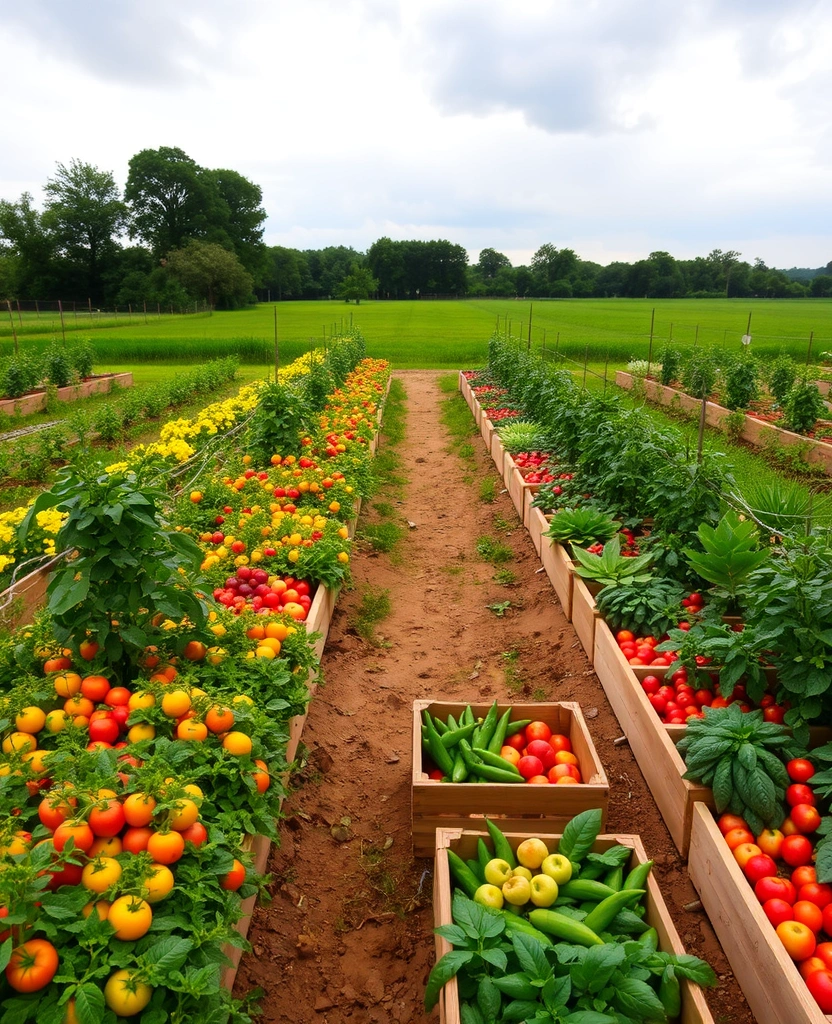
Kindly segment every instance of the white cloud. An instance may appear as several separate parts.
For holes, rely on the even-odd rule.
[[[4,3],[3,23],[14,36],[0,67],[0,93],[16,98],[4,111],[4,146],[0,148],[0,198],[15,199],[26,189],[37,198],[56,164],[76,157],[112,171],[123,185],[130,157],[143,148],[178,145],[203,166],[235,168],[262,186],[268,214],[266,241],[305,248],[340,243],[364,250],[378,237],[450,238],[474,252],[492,246],[519,262],[544,242],[571,247],[588,260],[637,259],[658,248],[682,257],[730,247],[780,266],[826,264],[830,252],[832,132],[826,110],[832,77],[827,58],[832,42],[832,16],[826,3],[809,0],[682,0],[670,9],[658,0],[490,0],[308,0],[303,5],[271,0],[149,0]]]

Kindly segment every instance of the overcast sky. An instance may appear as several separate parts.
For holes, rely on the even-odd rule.
[[[45,181],[73,157],[111,172],[123,188],[130,157],[146,147],[179,146],[201,166],[235,169],[262,187],[268,244],[306,249],[341,243],[365,251],[375,239],[449,239],[466,247],[474,261],[483,247],[497,248],[518,266],[546,241],[603,264],[640,259],[656,249],[687,259],[721,247],[778,267],[825,265],[832,257],[832,2],[826,0],[413,0],[0,0],[2,128],[0,147],[0,198],[15,200],[26,190],[41,204]]]

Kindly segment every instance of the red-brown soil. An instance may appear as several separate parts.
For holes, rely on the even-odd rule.
[[[493,504],[480,501],[480,481],[496,472],[482,442],[475,435],[476,471],[467,475],[460,457],[450,452],[439,409],[445,400],[433,371],[400,372],[407,395],[407,431],[400,449],[405,487],[395,506],[407,533],[391,557],[359,544],[353,559],[354,587],[340,595],[322,662],[326,681],[312,701],[302,740],[308,752],[286,805],[280,845],[270,857],[272,903],[257,907],[249,934],[253,949],[243,957],[235,985],[235,996],[261,986],[262,1021],[307,1024],[437,1021],[421,1008],[426,980],[434,960],[431,859],[413,859],[410,834],[411,722],[414,699],[579,700],[611,785],[608,832],[640,833],[686,950],[708,959],[720,977],[720,987],[708,997],[719,1024],[752,1024],[753,1020],[703,910],[684,910],[697,896],[628,746],[612,743],[622,731],[540,565],[532,544],[500,484]],[[389,591],[391,612],[377,627],[377,645],[363,641],[354,630],[355,614],[367,589]],[[511,546],[517,583],[504,587],[493,580],[495,569],[476,556],[476,540],[485,533]],[[512,689],[507,685],[505,652],[517,651]],[[503,618],[486,606],[511,601]],[[373,521],[373,506],[365,504],[361,521]]]

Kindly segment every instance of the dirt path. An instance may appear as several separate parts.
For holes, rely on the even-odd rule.
[[[545,575],[536,573],[540,562],[507,494],[499,493],[491,505],[479,500],[480,479],[496,472],[482,442],[475,436],[477,477],[465,483],[460,457],[447,451],[448,437],[440,421],[441,394],[434,371],[409,371],[399,374],[407,393],[407,432],[400,450],[406,487],[396,511],[413,526],[399,545],[398,557],[358,550],[353,560],[354,589],[340,596],[323,659],[326,684],[313,701],[302,739],[309,751],[300,786],[287,802],[281,845],[271,856],[273,903],[257,908],[249,935],[254,950],[243,958],[234,994],[261,986],[263,1021],[332,1024],[347,1022],[428,1022],[422,1008],[424,985],[433,962],[432,860],[413,858],[410,838],[411,702],[419,698],[444,699],[579,700],[612,786],[608,826],[610,832],[640,832],[687,951],[706,957],[724,981],[710,1002],[719,1024],[753,1022],[704,914],[682,909],[697,897],[629,749],[612,745],[621,730]],[[383,647],[365,643],[351,625],[366,589],[390,591],[391,614],[377,628]],[[512,547],[516,583],[507,587],[494,582],[494,567],[477,558],[476,540],[487,533]],[[509,600],[512,607],[500,618],[486,606]]]

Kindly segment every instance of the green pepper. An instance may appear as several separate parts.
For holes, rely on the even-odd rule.
[[[473,774],[487,781],[497,783],[511,783],[516,784],[525,782],[524,778],[517,772],[508,771],[491,765],[480,762],[476,762],[468,765],[468,770]]]
[[[584,921],[587,927],[597,932],[603,932],[622,909],[635,902],[644,894],[645,890],[630,889],[615,892],[599,903],[592,912],[588,914]]]
[[[497,725],[498,707],[496,698],[488,711],[479,732],[476,744],[471,745],[486,748],[487,748],[494,733]]]
[[[472,747],[473,753],[485,763],[505,771],[511,771],[519,776],[520,773],[516,766],[498,754],[493,753],[487,749],[480,747]]]
[[[619,866],[609,871],[604,877],[603,882],[611,888],[618,891],[622,888],[623,882],[623,867]]]
[[[515,734],[523,729],[531,723],[531,718],[526,720],[518,720],[513,722],[509,722],[507,726],[505,736],[506,738]]]
[[[470,738],[476,728],[476,723],[461,726],[451,729],[440,737],[443,744],[448,750],[458,744],[461,739],[466,739]]]
[[[508,708],[499,719],[492,737],[486,748],[492,753],[499,754],[503,745],[512,709]]]
[[[480,884],[476,877],[471,870],[459,856],[450,849],[446,851],[450,871],[454,880],[465,893],[472,899]]]
[[[485,884],[485,879],[481,866],[478,860],[474,859],[467,859],[465,862],[466,864],[480,884]]]
[[[454,783],[460,783],[465,782],[468,776],[468,768],[466,764],[461,750],[457,747],[453,761],[453,766],[450,780]]]
[[[621,887],[623,889],[644,889],[654,862],[649,860],[636,865],[629,873],[625,879]]]
[[[658,948],[658,934],[655,928],[649,926],[638,938],[637,940],[641,946],[654,953]]]
[[[551,934],[570,943],[583,946],[604,945],[604,940],[595,933],[590,926],[552,910],[538,908],[529,913],[529,919],[534,926],[547,934]]]
[[[518,864],[515,853],[510,844],[499,828],[490,818],[486,818],[485,822],[494,847],[494,857],[507,861],[512,868],[516,868]]]
[[[660,978],[658,994],[668,1018],[672,1020],[679,1017],[681,1013],[681,985],[673,964],[667,964],[664,969]]]
[[[452,777],[454,762],[446,748],[442,745],[440,737],[433,720],[429,713],[425,710],[425,724],[427,729],[429,750],[431,757],[439,770],[448,778]]]
[[[599,881],[585,879],[583,876],[577,879],[571,879],[559,888],[559,895],[576,899],[580,902],[587,900],[599,903],[615,893],[615,890]]]
[[[484,875],[484,871],[485,867],[492,858],[491,854],[483,839],[480,837],[477,842],[477,857],[481,869],[480,873]]]

